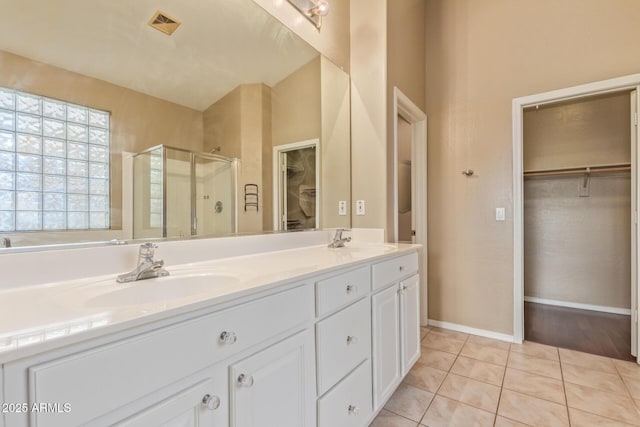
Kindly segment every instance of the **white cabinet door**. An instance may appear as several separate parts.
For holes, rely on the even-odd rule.
[[[221,407],[221,398],[213,393],[215,386],[214,381],[210,379],[201,382],[191,387],[124,421],[115,425],[119,427],[194,427],[216,425],[216,412],[220,413],[225,409]]]
[[[402,376],[406,375],[409,370],[418,359],[420,355],[420,338],[419,317],[420,313],[419,304],[419,276],[415,275],[399,283],[400,285],[400,308],[401,328],[402,370]]]
[[[311,427],[315,425],[315,361],[313,331],[307,330],[270,347],[243,360],[230,367],[231,407],[231,427]]]
[[[372,356],[373,362],[374,411],[377,411],[393,392],[401,379],[401,366],[400,333],[399,298],[398,285],[396,284],[372,296],[373,348]]]

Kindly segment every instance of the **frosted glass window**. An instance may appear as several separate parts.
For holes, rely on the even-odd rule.
[[[0,131],[0,150],[14,151],[15,147],[15,134],[11,132],[8,132]]]
[[[10,91],[3,89],[0,88],[0,108],[8,109],[13,110],[15,107],[15,95],[13,91]]]
[[[42,111],[41,106],[42,106],[42,102],[40,97],[35,96],[23,93],[18,93],[16,99],[17,97],[16,110],[18,111],[25,112],[37,115],[41,115]]]
[[[86,162],[70,160],[67,163],[67,174],[71,176],[87,176],[88,172],[88,165]]]
[[[88,178],[71,177],[67,177],[67,193],[84,194],[88,194],[89,190],[88,183]]]
[[[43,223],[44,221],[43,228],[45,230],[62,230],[66,229],[66,212],[44,212],[43,217]],[[99,228],[105,228],[104,226]]]
[[[17,165],[16,170],[20,171],[36,173],[40,173],[42,170],[42,158],[41,156],[21,154],[17,154]]]
[[[89,159],[93,162],[97,162],[106,163],[107,161],[107,149],[104,147],[102,147],[91,145],[89,147]]]
[[[0,210],[14,210],[15,208],[15,193],[12,191],[0,191]]]
[[[16,151],[24,153],[41,154],[42,152],[42,141],[40,136],[25,134],[18,134],[17,136]]]
[[[108,193],[108,184],[107,186],[108,181],[104,179],[90,179],[89,193],[92,194],[103,195],[107,195]]]
[[[44,173],[47,174],[66,175],[66,162],[64,159],[55,157],[44,157]]]
[[[17,113],[16,118],[16,130],[19,132],[40,135],[42,134],[42,120],[40,116],[35,116],[21,113]]]
[[[35,210],[41,210],[41,193],[37,192],[22,192],[18,191],[16,194],[16,210],[28,210],[30,211]]]
[[[14,212],[12,211],[0,211],[0,231],[11,231],[15,230],[14,216]]]
[[[58,193],[45,193],[43,196],[43,209],[46,211],[66,211],[66,198],[64,194]]]
[[[94,144],[102,145],[106,145],[108,141],[108,134],[106,130],[102,129],[94,128],[90,128],[89,141],[90,142]]]
[[[66,103],[54,100],[44,99],[43,104],[43,116],[48,117],[64,120],[66,119]]]
[[[9,130],[14,130],[15,120],[15,113],[11,111],[8,111],[0,110],[0,129]]]
[[[59,140],[50,139],[44,138],[44,154],[50,156],[65,157],[66,155],[66,145],[65,141]]]
[[[16,212],[16,229],[21,230],[29,231],[42,230],[42,213],[38,211],[22,212],[18,211],[20,212]]]
[[[62,193],[66,192],[66,176],[54,176],[44,175],[44,180],[43,178],[44,183],[43,187],[45,192],[58,192]]]
[[[22,173],[16,173],[16,190],[33,191],[42,191],[42,174]]]
[[[0,232],[81,229],[108,229],[110,225],[109,163],[110,159],[110,113],[83,106],[0,87]]]
[[[67,105],[67,121],[86,124],[88,120],[88,109],[80,106]]]
[[[1,172],[0,170],[0,190],[13,190],[14,188],[14,173],[12,172]]]
[[[88,148],[87,144],[69,142],[67,145],[67,157],[71,159],[87,160],[88,156]]]
[[[49,137],[64,139],[66,136],[66,131],[65,122],[63,121],[45,118],[43,120],[43,135]]]
[[[72,194],[68,194],[67,198],[68,210],[71,211],[88,211],[88,197],[85,195]]]
[[[85,229],[89,228],[88,217],[88,212],[69,212],[67,216],[68,218],[67,229]]]
[[[14,153],[4,152],[0,152],[0,170],[7,170],[11,171],[15,170],[15,155]]]
[[[70,140],[82,142],[88,142],[88,128],[85,126],[71,123],[67,123],[67,138]]]

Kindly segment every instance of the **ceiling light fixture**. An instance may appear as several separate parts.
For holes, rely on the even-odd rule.
[[[320,29],[322,25],[322,17],[327,15],[329,12],[329,4],[327,0],[288,0],[288,2],[294,6],[298,11],[316,26],[316,28]]]

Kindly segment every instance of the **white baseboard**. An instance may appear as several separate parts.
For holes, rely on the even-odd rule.
[[[513,343],[514,339],[513,335],[509,335],[486,330],[479,329],[462,325],[430,319],[428,321],[428,325],[438,327],[455,331],[484,337],[498,340]]]
[[[525,302],[530,302],[548,305],[557,306],[580,309],[602,312],[617,314],[627,315],[631,315],[631,309],[603,306],[571,302],[532,297],[525,296],[524,299]]]

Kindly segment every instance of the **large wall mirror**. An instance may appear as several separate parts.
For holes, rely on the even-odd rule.
[[[0,246],[25,247],[56,244],[156,238],[185,238],[288,230],[350,226],[350,129],[348,76],[251,0],[134,0],[60,0],[53,2],[0,0],[4,19],[0,31]],[[341,213],[341,201],[347,204]]]

